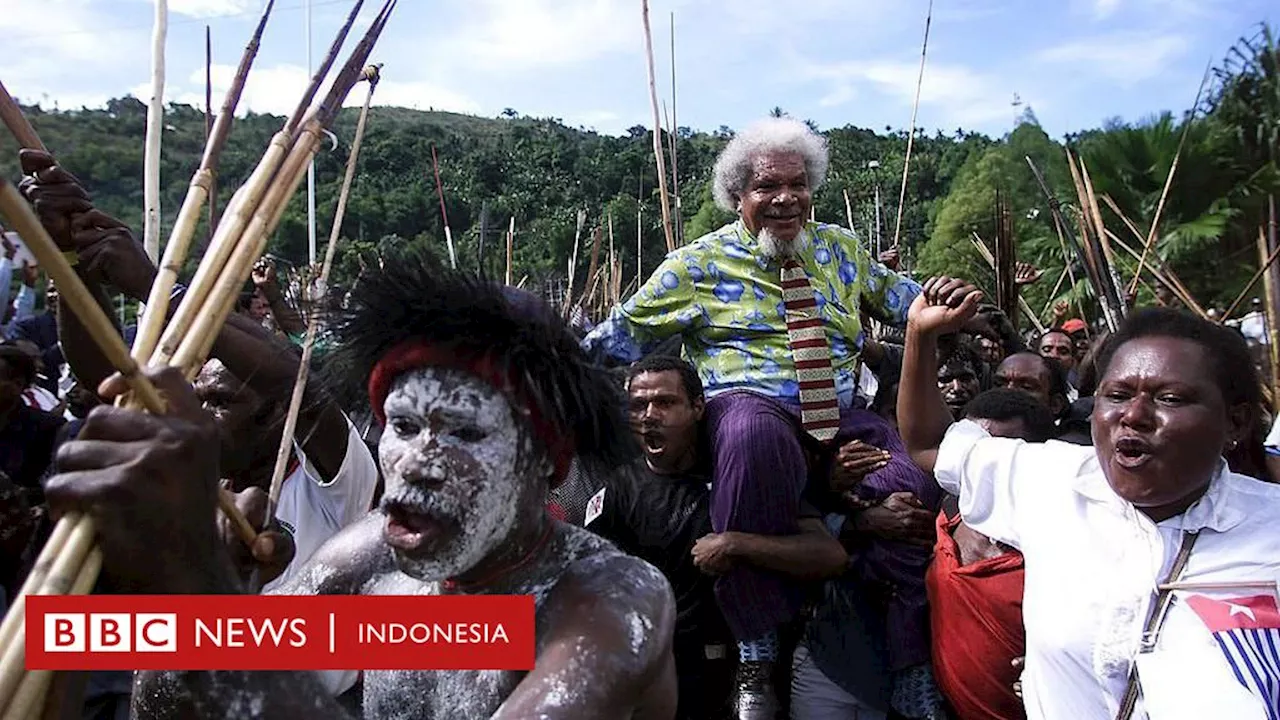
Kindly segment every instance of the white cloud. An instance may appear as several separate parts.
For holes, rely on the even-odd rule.
[[[0,32],[4,35],[6,61],[21,57],[41,59],[40,65],[51,65],[50,60],[75,66],[82,66],[89,63],[96,69],[115,63],[119,53],[104,51],[104,47],[94,35],[109,21],[93,7],[93,0],[3,0],[4,9],[0,14]],[[50,23],[51,18],[56,18],[57,23]]]
[[[205,18],[244,13],[257,5],[256,0],[169,0],[168,7],[171,14],[175,13],[198,18]]]
[[[440,49],[440,56],[471,67],[505,71],[539,69],[581,63],[612,52],[638,52],[642,44],[639,4],[622,0],[475,0],[471,5],[473,18],[453,31]]]
[[[1077,71],[1083,69],[1126,87],[1160,75],[1166,71],[1170,62],[1183,54],[1191,45],[1185,36],[1175,34],[1162,35],[1130,32],[1112,34],[1076,40],[1043,50],[1035,57],[1044,63],[1070,66]]]
[[[926,66],[920,97],[921,110],[920,125],[925,126],[976,125],[1009,116],[1013,89],[991,76],[979,73],[965,66],[931,63]],[[824,106],[834,106],[849,102],[856,96],[858,86],[867,85],[884,94],[896,97],[909,109],[914,101],[919,71],[919,64],[880,60],[870,60],[810,66],[805,70],[808,76],[832,81],[832,89],[819,103]],[[935,112],[927,113],[922,108],[933,108]]]

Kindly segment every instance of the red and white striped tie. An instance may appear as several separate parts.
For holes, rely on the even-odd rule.
[[[803,267],[793,259],[784,261],[781,272],[782,290],[789,342],[799,383],[802,425],[808,433],[820,442],[827,442],[834,438],[840,426],[840,418],[830,348],[824,328],[824,322],[818,313],[816,296]]]

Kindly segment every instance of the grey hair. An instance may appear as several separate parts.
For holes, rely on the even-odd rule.
[[[810,187],[816,191],[825,181],[829,165],[829,153],[826,139],[809,128],[805,123],[789,118],[768,118],[754,123],[735,136],[722,151],[715,163],[713,193],[717,205],[726,211],[736,213],[738,209],[738,199],[750,181],[755,157],[763,153],[781,151],[798,153],[803,157]]]

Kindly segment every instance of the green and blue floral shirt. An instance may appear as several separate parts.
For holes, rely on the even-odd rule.
[[[798,402],[798,384],[789,344],[780,282],[781,264],[760,254],[757,241],[739,220],[670,253],[638,292],[618,307],[582,341],[587,352],[607,355],[620,362],[632,363],[672,336],[682,335],[686,356],[697,369],[709,397],[732,389],[748,389],[790,402]],[[909,307],[922,288],[916,282],[877,263],[851,232],[835,225],[809,222],[803,231],[808,236],[797,256],[816,291],[819,315],[825,320],[841,407],[850,408],[856,396],[858,357],[864,339],[860,313],[864,306],[879,319],[895,325],[905,324]]]

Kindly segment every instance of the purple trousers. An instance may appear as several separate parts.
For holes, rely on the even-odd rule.
[[[914,492],[927,507],[938,508],[943,491],[912,462],[899,436],[883,418],[865,409],[842,410],[840,429],[834,441],[824,447],[802,429],[799,407],[749,391],[730,391],[708,401],[706,414],[713,458],[712,521],[714,532],[734,531],[768,535],[796,534],[800,502],[810,476],[810,458],[819,474],[825,472],[835,449],[854,438],[888,451],[892,458],[886,467],[866,477],[859,492],[865,497],[880,499],[900,490]],[[768,634],[794,617],[803,598],[800,581],[763,569],[742,565],[718,579],[715,590],[719,606],[737,640],[749,641]],[[907,618],[889,608],[889,619],[905,626],[902,641],[928,654],[928,610],[918,598],[925,598],[924,577],[929,551],[882,545],[868,554],[877,569],[871,573],[879,579],[887,575],[900,581],[899,591],[913,597]],[[897,659],[917,652],[891,652]]]

